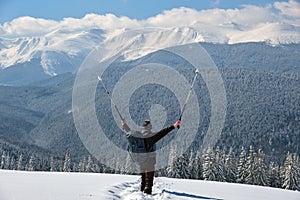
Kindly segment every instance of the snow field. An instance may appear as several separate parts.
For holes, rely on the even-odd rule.
[[[203,199],[242,200],[264,200],[268,199],[277,200],[300,200],[300,192],[273,188],[248,185],[226,183],[195,180],[174,179],[161,177],[155,179],[152,196],[144,194],[138,190],[140,183],[139,176],[108,174],[78,173],[46,172],[34,172],[16,171],[0,170],[0,199],[3,200],[59,200],[94,200],[111,199],[136,200],[141,199],[143,200],[173,199],[177,200],[182,199]]]

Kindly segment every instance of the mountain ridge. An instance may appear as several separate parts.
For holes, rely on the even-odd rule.
[[[299,72],[298,64],[300,57],[300,44],[288,44],[272,45],[266,42],[253,42],[233,44],[217,44],[201,42],[199,44],[206,50],[218,67],[233,67],[240,68],[242,67],[252,69],[269,71],[283,73],[288,73]],[[81,64],[86,56],[95,47],[91,44],[90,48],[75,50],[78,55],[71,55],[70,52],[44,50],[43,53],[39,50],[32,54],[36,56],[29,61],[13,65],[0,70],[0,84],[5,85],[24,85],[31,84],[38,81],[44,80],[56,75],[67,73],[76,73]],[[166,32],[162,31],[162,36],[157,38],[157,42],[171,37],[174,40],[179,39],[178,43],[174,44],[168,41],[160,44],[159,48],[150,48],[153,42],[143,42],[155,34],[151,30],[145,38],[144,33],[134,32],[128,33],[127,37],[134,37],[134,40],[129,40],[115,36],[113,40],[101,42],[108,42],[107,49],[107,57],[119,51],[123,52],[122,62],[139,59],[151,55],[160,49],[179,44],[181,39],[187,42],[192,42],[196,38],[192,35],[196,32],[189,32],[189,38],[182,38],[182,35],[175,34],[172,36],[169,35],[170,31]],[[136,38],[142,41],[142,42],[136,42]]]

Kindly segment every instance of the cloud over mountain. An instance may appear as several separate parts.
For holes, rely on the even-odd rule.
[[[205,26],[207,32],[215,32],[204,25],[210,25],[210,27],[221,27],[225,24],[234,24],[238,25],[229,29],[236,31],[246,30],[247,31],[256,29],[258,26],[267,25],[271,23],[287,24],[295,26],[300,26],[300,3],[294,0],[290,0],[289,2],[275,2],[266,6],[261,7],[250,5],[244,5],[240,8],[230,9],[219,9],[219,8],[203,10],[198,11],[194,9],[184,7],[167,10],[162,13],[144,20],[131,19],[125,16],[118,17],[112,14],[101,15],[95,14],[88,14],[81,19],[71,18],[64,18],[63,20],[59,21],[28,17],[28,16],[18,18],[0,25],[0,36],[5,37],[16,37],[32,35],[38,35],[48,33],[56,29],[81,30],[92,28],[99,28],[109,32],[124,28],[128,29],[132,28],[153,27],[162,27],[166,28],[183,27],[192,27],[196,24]],[[228,29],[228,26],[224,28]]]
[[[280,10],[281,13],[287,16],[295,17],[300,18],[300,3],[295,0],[289,0],[289,2],[276,2],[274,3],[274,7],[279,10]]]

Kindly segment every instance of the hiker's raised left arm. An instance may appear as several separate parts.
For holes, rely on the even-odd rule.
[[[180,126],[180,122],[181,124],[180,120],[177,120],[174,124],[168,127],[163,129],[157,133],[153,136],[146,139],[148,143],[153,144],[154,144],[164,137],[165,136],[174,129],[179,126]]]

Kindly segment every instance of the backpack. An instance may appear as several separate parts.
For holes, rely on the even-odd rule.
[[[137,163],[141,164],[146,162],[148,159],[147,149],[144,138],[136,136],[134,136],[131,134],[127,134],[126,136],[128,141],[128,145],[127,149],[130,155],[132,160],[136,163]],[[138,134],[133,134],[136,135],[140,135]]]

